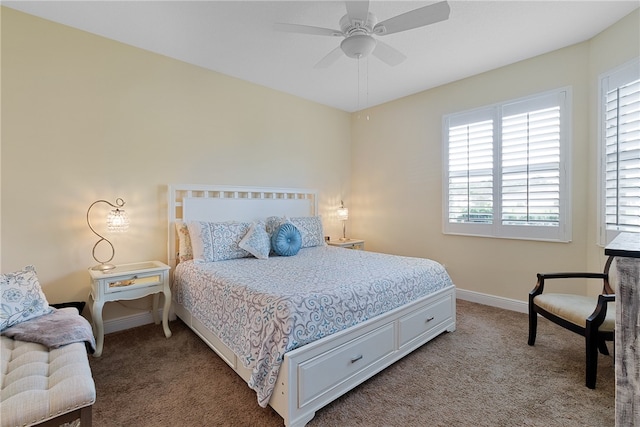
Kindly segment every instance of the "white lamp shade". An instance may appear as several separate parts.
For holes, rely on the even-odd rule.
[[[124,232],[128,230],[129,224],[129,220],[128,216],[124,210],[116,209],[111,210],[107,218],[107,229],[112,232]]]
[[[349,213],[347,208],[342,207],[337,209],[337,215],[339,220],[344,220],[342,221],[348,220]]]

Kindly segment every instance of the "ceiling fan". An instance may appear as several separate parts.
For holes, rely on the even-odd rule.
[[[390,66],[398,65],[406,59],[405,55],[389,45],[372,36],[384,36],[440,22],[449,18],[450,8],[446,0],[416,9],[379,22],[374,14],[369,11],[369,0],[363,1],[345,1],[347,14],[339,20],[340,30],[304,25],[284,23],[276,23],[274,27],[277,31],[336,37],[344,37],[339,46],[330,52],[316,64],[313,68],[325,68],[330,66],[344,54],[349,57],[359,59],[372,54]]]

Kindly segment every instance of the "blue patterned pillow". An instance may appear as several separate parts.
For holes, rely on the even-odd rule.
[[[53,310],[49,305],[45,296],[40,286],[35,269],[31,264],[20,271],[0,275],[0,331],[9,327],[30,319],[46,314],[51,313]]]
[[[246,235],[250,227],[251,223],[228,221],[230,222],[212,222],[190,221],[188,225],[189,234],[192,242],[193,258],[195,262],[210,262],[241,258],[250,256],[250,253],[239,247],[240,240]]]
[[[298,228],[302,237],[302,248],[325,245],[322,221],[320,216],[313,216],[309,217],[298,217],[290,218],[289,221]]]
[[[274,251],[277,255],[284,256],[292,256],[297,254],[301,247],[302,241],[301,233],[299,231],[292,223],[286,223],[281,225],[273,235],[271,239],[271,244]]]
[[[249,230],[239,243],[239,247],[249,252],[255,257],[259,259],[268,259],[271,248],[269,235],[266,232],[264,223],[260,222],[252,224]]]

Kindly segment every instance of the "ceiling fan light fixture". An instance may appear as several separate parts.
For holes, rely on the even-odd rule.
[[[340,46],[346,56],[357,59],[358,58],[363,58],[369,55],[376,47],[376,40],[369,35],[358,34],[346,38],[342,41]]]
[[[381,41],[378,41],[371,36],[384,36],[433,24],[449,18],[450,10],[447,0],[444,0],[403,13],[379,22],[374,14],[369,11],[370,0],[345,1],[347,13],[339,20],[340,30],[296,24],[275,24],[274,29],[281,31],[334,37],[339,36],[344,37],[340,45],[332,50],[313,67],[316,68],[326,68],[339,59],[343,52],[348,58],[359,59],[372,54],[382,61],[391,66],[396,66],[406,59],[405,55]]]

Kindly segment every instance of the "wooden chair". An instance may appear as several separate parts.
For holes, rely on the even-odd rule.
[[[609,283],[609,269],[614,257],[608,257],[603,273],[537,273],[537,283],[535,287],[529,294],[529,333],[528,344],[534,346],[537,330],[537,318],[538,314],[561,326],[585,337],[586,351],[586,386],[591,389],[595,388],[597,369],[598,350],[605,355],[609,355],[605,341],[614,341],[615,315],[615,297],[614,292]],[[571,294],[545,293],[545,282],[554,279],[572,279],[572,278],[595,279],[602,280],[603,284],[602,292],[597,298]]]

